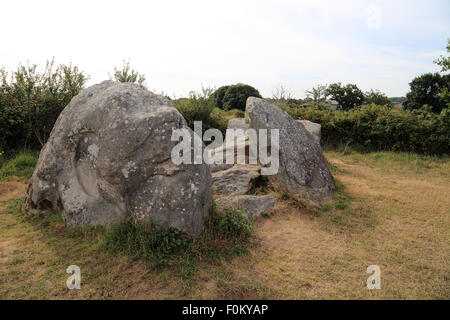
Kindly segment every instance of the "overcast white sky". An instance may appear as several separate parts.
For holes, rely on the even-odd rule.
[[[304,91],[315,85],[336,82],[355,83],[365,91],[373,88],[381,90],[390,96],[401,96],[407,92],[412,78],[426,72],[434,72],[440,69],[431,62],[443,52],[450,34],[450,0],[409,1],[261,1],[230,0],[188,1],[111,1],[31,1],[11,0],[0,3],[0,65],[9,70],[15,69],[19,63],[35,63],[42,66],[48,58],[55,56],[57,63],[73,63],[91,76],[90,85],[108,79],[114,65],[120,66],[123,59],[129,59],[132,66],[146,76],[148,88],[158,92],[163,91],[171,96],[185,96],[191,90],[198,90],[203,86],[217,86],[241,82],[255,86],[265,96],[270,96],[274,85],[282,84],[290,88],[296,97],[305,97]]]

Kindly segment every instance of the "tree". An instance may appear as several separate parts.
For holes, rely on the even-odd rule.
[[[39,71],[36,65],[19,66],[16,71],[9,74],[4,69],[0,69],[0,150],[8,150],[20,148],[26,148],[39,149],[45,144],[60,113],[81,90],[88,79],[87,75],[71,64],[54,66],[54,58],[47,62],[43,72]]]
[[[450,56],[448,57],[444,57],[442,54],[441,57],[433,62],[440,66],[441,66],[441,72],[445,72],[450,70]],[[447,48],[447,53],[450,53],[450,39],[447,40],[447,45],[446,50]]]
[[[365,94],[365,98],[364,102],[365,104],[369,104],[384,105],[390,107],[392,106],[392,101],[384,94],[377,90],[372,89],[370,92],[366,92]]]
[[[404,103],[404,108],[409,110],[420,109],[425,105],[429,106],[433,112],[440,113],[442,109],[448,107],[446,101],[446,97],[445,93],[449,91],[450,87],[450,75],[446,75],[442,76],[438,73],[427,73],[413,79],[413,80],[410,84],[410,91],[406,96],[406,100]]]
[[[405,101],[406,97],[391,97],[389,98],[391,102],[396,103],[401,103]]]
[[[282,101],[284,102],[290,99],[292,99],[292,91],[288,88],[281,84],[276,86],[272,89],[272,99],[276,101]]]
[[[227,90],[228,90],[229,86],[227,85],[225,86],[223,86],[214,91],[214,92],[211,97],[216,107],[220,109],[223,109],[223,99]]]
[[[194,129],[194,121],[201,121],[203,133],[208,129],[214,128],[225,132],[228,120],[222,115],[223,111],[215,109],[214,99],[211,99],[211,95],[214,90],[210,88],[204,88],[199,92],[191,91],[188,98],[178,99],[173,101],[174,105],[183,116],[191,129]]]
[[[305,91],[307,98],[311,98],[314,103],[317,103],[325,101],[327,96],[326,92],[327,90],[327,85],[318,85],[309,90],[307,90]]]
[[[237,109],[245,111],[246,103],[247,98],[252,96],[261,98],[259,91],[253,87],[245,84],[239,83],[240,84],[231,85],[218,88],[211,96],[217,107],[226,110]]]
[[[133,69],[131,67],[129,61],[123,61],[123,65],[121,69],[117,69],[115,65],[114,68],[114,80],[118,82],[124,82],[137,83],[143,85],[145,85],[145,80],[146,80],[144,75],[139,73]]]
[[[364,93],[354,84],[347,84],[346,86],[342,86],[340,82],[329,85],[325,93],[326,95],[331,97],[332,99],[337,101],[340,109],[344,110],[348,110],[358,106],[362,105],[364,101]]]

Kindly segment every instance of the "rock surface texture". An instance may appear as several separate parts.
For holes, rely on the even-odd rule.
[[[260,175],[260,165],[235,165],[230,168],[222,171],[217,171],[212,174],[213,188],[215,194],[228,195],[242,195],[247,193],[252,187],[254,182]]]
[[[273,195],[253,196],[251,195],[241,195],[237,196],[229,196],[220,198],[216,202],[218,208],[223,210],[224,209],[233,209],[242,210],[242,213],[248,217],[254,219],[260,216],[265,212],[273,208],[277,202],[277,197]]]
[[[290,192],[296,196],[308,199],[314,201],[320,201],[330,199],[334,193],[335,187],[333,176],[331,174],[319,143],[317,143],[313,135],[284,111],[261,98],[249,97],[246,104],[246,117],[249,121],[250,127],[257,130],[262,129],[268,129],[268,136],[270,136],[270,129],[279,129],[279,170],[275,175],[269,176],[276,186]],[[275,150],[276,146],[271,145],[272,153]],[[270,137],[267,142],[270,144]]]
[[[312,122],[308,120],[296,120],[297,122],[302,124],[307,131],[312,135],[316,142],[320,143],[321,137],[321,125],[317,123]]]
[[[31,214],[48,210],[60,210],[67,225],[74,226],[118,223],[129,216],[139,219],[150,218],[153,222],[177,228],[192,236],[198,235],[203,230],[203,218],[209,211],[212,201],[212,187],[210,166],[206,164],[193,165],[187,164],[175,165],[171,160],[171,150],[178,142],[171,142],[172,129],[188,128],[192,140],[194,134],[187,126],[186,121],[165,97],[156,95],[136,84],[106,81],[84,90],[74,98],[62,112],[57,120],[47,143],[41,152],[38,163],[30,181],[24,204],[24,210]]]
[[[213,187],[214,193],[220,195],[245,195],[253,186],[254,181],[259,178],[261,166],[257,163],[249,164],[249,140],[245,133],[249,126],[243,118],[236,119],[232,119],[228,122],[227,131],[232,130],[239,129],[241,134],[237,134],[235,139],[226,138],[222,145],[212,150],[212,155],[220,151],[224,158],[224,163],[216,164],[211,164]],[[233,156],[230,162],[225,164],[225,159],[228,152]],[[238,152],[241,152],[244,163],[238,163]]]

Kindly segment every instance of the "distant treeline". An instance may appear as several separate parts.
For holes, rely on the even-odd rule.
[[[280,86],[275,88],[272,96],[269,100],[283,108],[296,118],[307,119],[322,124],[324,141],[328,143],[348,143],[365,145],[384,150],[396,150],[436,154],[448,153],[450,144],[449,135],[450,75],[441,75],[436,73],[423,75],[414,79],[410,84],[411,91],[406,96],[389,98],[378,90],[373,90],[364,93],[354,84],[346,84],[336,83],[324,86],[320,85],[306,91],[307,97],[303,99],[295,99],[287,88]],[[88,76],[72,64],[55,66],[52,59],[47,64],[43,72],[39,72],[36,65],[28,66],[20,66],[12,74],[0,68],[0,152],[26,148],[38,150],[45,144],[56,120],[62,110],[85,86]],[[187,120],[189,126],[193,126],[193,121],[203,121],[203,129],[216,128],[224,131],[230,117],[243,117],[246,101],[249,96],[261,97],[259,91],[250,85],[239,83],[220,87],[216,89],[206,88],[199,92],[193,92],[186,98],[173,99],[172,102]],[[134,82],[145,86],[145,77],[130,67],[126,61],[121,68],[114,67],[113,80],[121,82]],[[403,102],[405,111],[393,111],[389,108],[396,102]],[[337,111],[332,111],[327,103],[331,100],[338,102]]]

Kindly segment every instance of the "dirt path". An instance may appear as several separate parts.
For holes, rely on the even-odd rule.
[[[6,181],[2,183],[0,183],[0,202],[1,202],[18,199],[19,198],[25,193],[27,186],[27,185],[21,182],[15,181]]]

